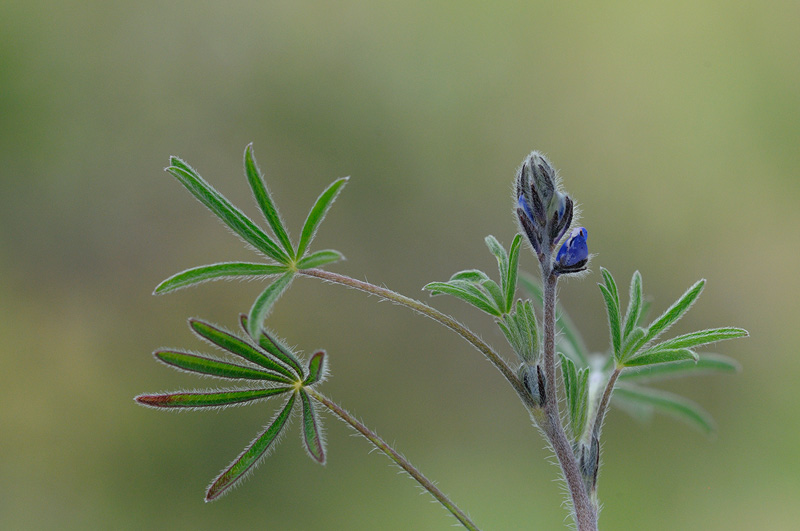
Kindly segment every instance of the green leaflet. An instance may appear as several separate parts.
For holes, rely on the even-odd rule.
[[[288,347],[271,334],[267,333],[262,327],[257,339],[259,346],[266,351],[288,366],[291,367],[299,378],[303,378],[303,370],[300,361]],[[248,317],[242,313],[240,316],[240,322],[243,330],[249,335],[248,326]]]
[[[288,287],[294,278],[295,272],[289,271],[278,278],[265,288],[253,304],[248,315],[248,330],[251,337],[257,337],[263,323],[275,303]]]
[[[589,388],[588,384],[589,372],[588,366],[577,370],[574,362],[569,358],[560,352],[561,365],[566,394],[569,417],[569,425],[573,441],[579,441],[583,435],[588,417],[588,396]]]
[[[241,262],[226,262],[197,267],[186,270],[170,277],[159,284],[154,290],[154,294],[163,294],[204,282],[217,279],[252,276],[270,276],[285,273],[289,269],[284,265],[277,265]]]
[[[282,388],[270,388],[246,390],[224,390],[204,392],[186,392],[152,395],[140,395],[135,398],[137,402],[146,406],[160,408],[195,408],[214,407],[237,404],[268,398],[290,391],[288,387]]]
[[[291,384],[292,380],[278,374],[235,364],[215,359],[178,351],[162,350],[154,353],[157,359],[168,365],[184,370],[222,378],[262,380]]]
[[[313,239],[317,229],[332,204],[340,192],[342,188],[348,181],[349,177],[344,177],[333,182],[318,198],[309,213],[302,229],[301,235],[296,254],[296,258],[300,259],[304,256],[306,249]]]
[[[619,379],[623,381],[650,382],[676,377],[700,375],[712,373],[735,373],[741,371],[741,366],[734,359],[718,354],[705,353],[699,355],[699,359],[695,362],[694,360],[686,360],[669,363],[639,367],[624,370],[620,375]]]
[[[245,241],[269,257],[282,264],[288,264],[290,259],[272,240],[245,215],[218,192],[188,165],[177,157],[171,157],[171,166],[165,169],[180,181],[195,197],[215,214],[229,227]]]
[[[432,282],[424,286],[423,289],[431,291],[433,295],[441,293],[451,295],[460,299],[491,315],[500,317],[501,311],[492,303],[486,294],[482,292],[471,283],[466,281],[458,280],[452,280],[447,282]]]
[[[289,418],[296,398],[296,394],[292,394],[281,411],[267,428],[246,448],[244,452],[229,465],[215,480],[209,488],[206,494],[206,501],[211,501],[217,498],[242,479],[266,454],[281,433]]]
[[[252,345],[237,337],[229,333],[215,327],[208,323],[195,319],[190,319],[189,322],[193,331],[203,338],[225,350],[272,371],[282,374],[290,381],[294,381],[294,377],[289,369],[272,359]]]
[[[630,286],[628,308],[624,320],[623,340],[626,340],[633,331],[639,320],[642,310],[642,281],[640,272],[637,270],[633,274]]]
[[[317,413],[316,408],[305,389],[301,389],[300,394],[302,402],[303,420],[303,425],[302,430],[304,445],[310,457],[321,464],[325,464],[325,443],[322,435],[320,422]]]
[[[294,257],[294,251],[289,237],[282,220],[273,201],[259,170],[253,154],[252,143],[246,147],[244,155],[244,161],[245,173],[254,196],[266,220],[285,250],[289,257]]]
[[[310,360],[308,366],[308,375],[303,384],[306,386],[311,386],[321,381],[324,374],[324,369],[325,351],[316,351]]]
[[[337,251],[333,250],[321,250],[323,251],[318,251],[311,254],[298,261],[296,265],[297,269],[307,269],[319,267],[327,264],[345,259],[343,255]]]
[[[696,353],[688,349],[673,349],[669,350],[650,350],[626,360],[623,365],[627,367],[641,366],[679,361],[690,359],[695,361],[699,358]]]
[[[615,360],[619,360],[621,356],[621,341],[620,316],[618,300],[615,300],[614,295],[607,285],[598,284],[602,293],[606,305],[612,346]]]

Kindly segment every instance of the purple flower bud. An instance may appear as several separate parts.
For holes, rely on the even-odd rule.
[[[571,272],[575,268],[583,268],[588,260],[588,249],[587,242],[588,232],[584,227],[580,227],[571,231],[569,238],[564,242],[558,252],[556,259],[557,264],[566,272]]]

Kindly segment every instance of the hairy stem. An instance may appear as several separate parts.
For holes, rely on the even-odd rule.
[[[472,522],[466,514],[427,478],[407,460],[375,433],[355,418],[340,406],[312,388],[306,387],[306,391],[316,400],[370,441],[375,447],[387,455],[390,459],[404,470],[426,490],[442,505],[455,516],[466,529],[473,531],[479,531],[478,527]]]
[[[544,407],[546,420],[541,426],[551,444],[559,462],[571,496],[576,524],[579,531],[597,531],[597,512],[584,483],[578,462],[561,422],[559,411],[556,381],[555,341],[556,325],[555,315],[557,276],[553,274],[549,263],[542,263],[543,278],[544,312],[543,316],[545,335],[544,333],[543,357],[546,382],[546,392],[547,400]]]
[[[616,382],[621,372],[622,368],[615,368],[611,375],[610,375],[600,402],[597,409],[592,430],[592,437],[599,440],[600,435],[605,414],[607,412],[611,396]]]
[[[480,352],[499,370],[529,409],[537,408],[528,391],[512,369],[493,349],[470,330],[450,316],[443,313],[419,301],[410,298],[388,289],[349,277],[317,268],[298,270],[299,274],[314,277],[360,290],[383,298],[407,307],[438,322],[455,332],[471,344]]]

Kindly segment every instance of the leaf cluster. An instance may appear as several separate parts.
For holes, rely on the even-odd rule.
[[[340,252],[328,249],[310,253],[308,249],[323,219],[348,179],[344,177],[335,181],[322,192],[311,208],[302,227],[297,245],[293,245],[292,241],[253,156],[252,145],[248,145],[244,154],[244,164],[245,174],[256,202],[274,237],[269,235],[200,176],[194,169],[177,157],[172,157],[166,171],[175,177],[190,193],[210,210],[247,245],[267,259],[267,263],[233,262],[223,262],[188,269],[166,279],[155,288],[154,294],[163,294],[210,280],[229,278],[276,277],[258,296],[249,311],[250,335],[256,337],[263,322],[274,304],[291,283],[298,270],[316,268],[343,259]]]
[[[249,403],[282,395],[289,395],[282,406],[269,424],[237,458],[213,481],[206,494],[206,501],[212,501],[225,493],[245,477],[272,449],[285,429],[295,409],[300,409],[302,417],[301,433],[305,449],[311,458],[321,464],[325,464],[325,445],[320,418],[309,393],[311,388],[324,380],[326,369],[324,351],[318,351],[306,362],[273,335],[262,329],[255,337],[249,335],[248,316],[242,315],[240,321],[245,336],[238,336],[199,319],[189,319],[189,326],[197,336],[228,354],[236,362],[205,355],[200,355],[179,350],[159,350],[153,354],[158,360],[175,369],[223,379],[240,381],[240,387],[200,391],[159,394],[144,394],[136,397],[136,401],[145,406],[168,409],[198,409],[224,407]]]

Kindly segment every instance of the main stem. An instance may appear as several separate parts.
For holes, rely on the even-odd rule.
[[[546,421],[540,426],[548,437],[559,462],[571,496],[575,520],[579,531],[597,531],[597,511],[589,496],[575,455],[561,423],[559,411],[556,380],[555,343],[556,320],[555,316],[557,277],[551,270],[550,264],[542,263],[543,278],[544,312],[543,316],[545,333],[543,354],[544,368],[546,379],[545,389],[547,398],[544,407]]]
[[[473,523],[465,513],[416,468],[393,448],[375,433],[337,404],[313,389],[307,387],[306,390],[310,396],[321,403],[342,420],[348,424],[371,442],[377,448],[384,453],[394,462],[404,470],[448,510],[454,515],[465,528],[471,531],[480,531],[478,527]]]

